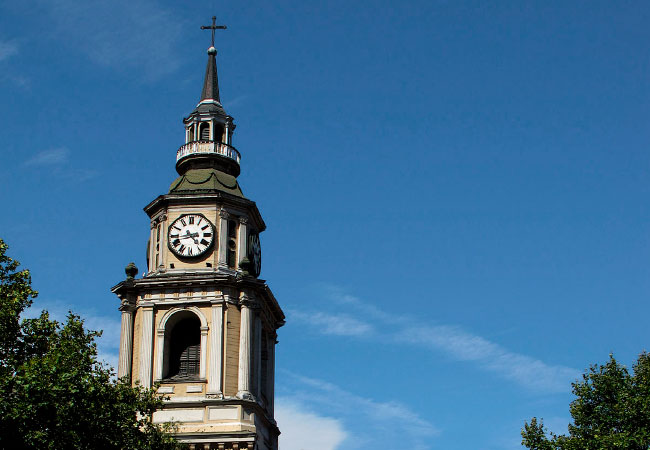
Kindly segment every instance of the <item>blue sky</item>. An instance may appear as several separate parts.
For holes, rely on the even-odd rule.
[[[217,35],[221,99],[238,126],[233,143],[242,154],[241,188],[257,203],[269,228],[262,236],[263,274],[289,317],[279,334],[276,381],[282,449],[517,449],[524,420],[541,415],[555,432],[566,431],[571,382],[590,364],[605,361],[610,352],[629,365],[647,345],[649,230],[650,7],[643,2],[571,1],[458,1],[200,2],[31,0],[0,3],[0,173],[2,177],[0,234],[11,246],[10,254],[32,270],[39,306],[63,315],[68,308],[87,316],[89,327],[105,329],[101,354],[115,362],[119,330],[118,303],[108,289],[124,277],[123,267],[132,260],[143,269],[149,224],[142,207],[167,189],[174,177],[175,152],[185,139],[181,119],[195,107],[200,92],[210,34],[199,30],[215,14],[229,29]]]

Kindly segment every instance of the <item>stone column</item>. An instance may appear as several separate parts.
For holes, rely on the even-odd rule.
[[[133,347],[133,310],[132,306],[124,302],[120,308],[122,312],[121,323],[120,346],[118,368],[118,379],[127,376],[131,378],[132,359]]]
[[[166,226],[167,214],[163,213],[159,218],[159,222],[161,226],[161,231],[159,253],[159,266],[167,267],[167,258],[163,256],[168,254],[167,244],[167,238],[168,232],[167,234]]]
[[[220,397],[223,395],[222,379],[223,377],[222,371],[223,365],[223,304],[221,300],[217,300],[212,303],[211,313],[210,338],[210,348],[208,386],[207,393]]]
[[[200,340],[200,361],[199,374],[199,378],[203,380],[206,378],[206,369],[207,347],[207,343],[209,326],[204,327],[200,327],[200,331],[201,335]]]
[[[254,348],[254,378],[255,394],[260,402],[262,401],[262,375],[261,371],[262,367],[261,361],[262,349],[262,323],[259,314],[255,314],[255,341],[253,346]]]
[[[228,212],[223,209],[219,210],[219,234],[218,238],[219,242],[218,257],[218,267],[226,269],[228,268],[227,259],[227,251],[228,229],[228,220],[229,216]]]
[[[270,339],[269,352],[268,359],[268,368],[269,372],[268,377],[268,409],[273,417],[274,411],[274,386],[275,364],[275,345],[277,344],[276,337],[275,333]]]
[[[226,120],[225,127],[225,135],[226,133],[225,139],[225,143],[229,145],[232,145],[232,133],[234,129],[233,123],[232,122],[232,118],[230,118]]]
[[[153,317],[154,315],[153,304],[144,304],[139,312],[143,315],[142,326],[142,330],[140,354],[140,369],[138,378],[142,387],[147,388],[151,387],[152,376],[153,330]]]
[[[240,298],[241,310],[240,337],[239,350],[238,392],[237,397],[244,399],[253,399],[250,391],[252,354],[251,349],[252,340],[251,338],[253,322],[252,317],[251,300],[249,296],[243,292]]]
[[[156,243],[156,228],[157,220],[151,220],[151,230],[149,244],[149,248],[148,263],[147,272],[150,273],[154,272],[157,268],[155,267],[156,263],[155,259],[156,249],[155,251]]]
[[[238,268],[243,258],[247,257],[247,227],[248,219],[245,217],[240,217],[239,220],[240,226],[239,224],[238,245],[237,254]]]
[[[154,379],[158,381],[162,380],[164,375],[164,363],[165,341],[165,332],[164,328],[160,328],[156,330],[155,351],[156,349],[155,360],[156,362],[154,374]]]

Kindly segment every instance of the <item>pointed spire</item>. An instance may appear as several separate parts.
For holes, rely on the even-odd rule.
[[[216,57],[217,51],[214,46],[211,46],[207,52],[209,56],[205,74],[205,78],[200,101],[209,100],[214,100],[220,103],[219,89],[218,84],[218,78],[216,64]]]

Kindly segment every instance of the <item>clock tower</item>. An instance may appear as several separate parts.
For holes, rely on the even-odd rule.
[[[213,36],[200,101],[184,121],[185,143],[176,151],[176,169],[178,176],[165,194],[159,196],[144,208],[150,219],[150,234],[147,249],[147,268],[142,277],[137,279],[138,270],[132,262],[126,269],[127,278],[111,289],[120,298],[121,332],[118,375],[144,387],[158,386],[158,392],[169,397],[163,409],[155,412],[152,419],[156,422],[175,421],[178,425],[176,437],[194,449],[238,449],[277,450],[279,430],[274,419],[274,380],[276,332],[284,323],[284,314],[267,284],[260,278],[261,264],[260,234],[266,226],[255,203],[244,196],[237,179],[240,172],[241,155],[233,146],[234,122],[220,101],[213,30],[226,27],[216,26],[214,18],[211,28]]]

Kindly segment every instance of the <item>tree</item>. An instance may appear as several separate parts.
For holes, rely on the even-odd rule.
[[[574,422],[568,426],[569,435],[556,435],[547,431],[542,422],[534,418],[522,428],[522,445],[532,450],[619,449],[632,450],[650,450],[650,354],[643,352],[634,365],[632,374],[611,355],[609,361],[604,365],[592,365],[581,379],[573,383],[572,390],[576,398],[570,405],[570,412]]]
[[[38,318],[20,320],[20,314],[31,305],[37,294],[31,287],[31,277],[28,270],[18,270],[19,263],[6,256],[7,244],[0,238],[0,449],[177,449],[179,445],[168,432],[171,425],[162,426],[153,423],[151,419],[154,411],[162,407],[163,399],[157,396],[154,389],[145,389],[115,380],[113,369],[98,361],[95,339],[102,333],[85,330],[83,319],[71,313],[63,324],[51,319],[45,310]]]

